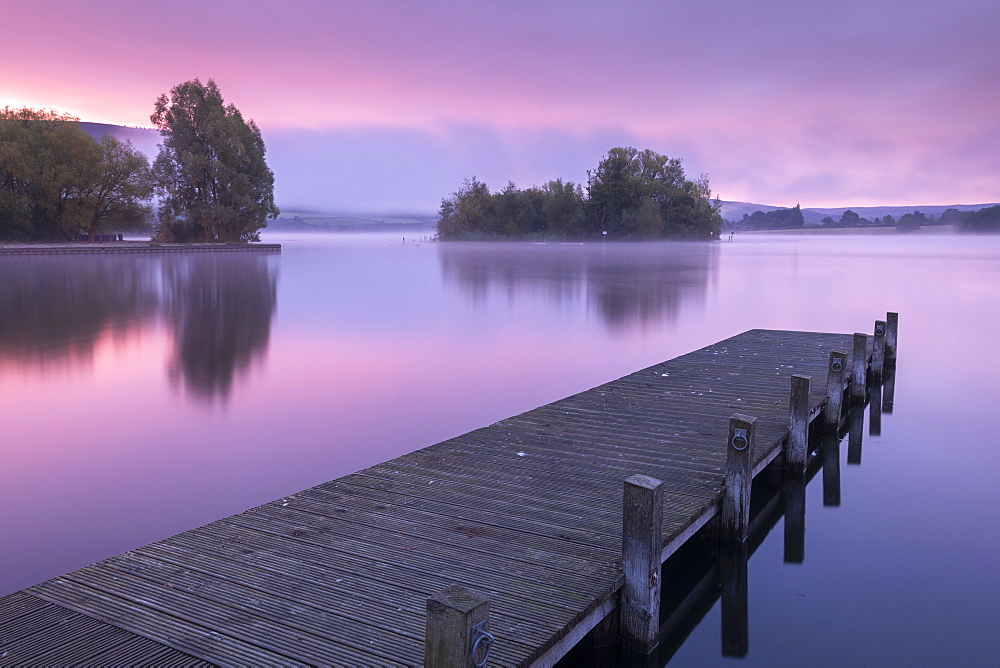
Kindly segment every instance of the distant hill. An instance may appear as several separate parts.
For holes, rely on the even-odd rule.
[[[843,213],[849,209],[868,219],[880,218],[891,214],[895,219],[904,214],[919,211],[928,216],[939,217],[946,209],[953,208],[963,211],[975,210],[996,205],[994,203],[982,204],[961,204],[926,206],[892,206],[858,207],[854,206],[834,208],[801,208],[805,225],[819,225],[822,219],[828,216],[838,220]],[[751,215],[756,211],[768,212],[783,208],[790,208],[744,202],[728,201],[723,201],[720,206],[723,219],[736,222],[741,220],[744,214]]]
[[[122,141],[129,140],[137,149],[141,151],[152,161],[158,153],[158,145],[162,139],[158,130],[147,128],[134,128],[108,124],[87,122],[79,122],[80,128],[97,141],[104,135],[110,135]]]

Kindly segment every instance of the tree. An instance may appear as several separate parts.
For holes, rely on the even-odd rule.
[[[912,214],[908,213],[900,217],[896,222],[896,230],[900,232],[909,232],[918,230],[922,224],[926,224],[927,220],[925,214],[915,210]]]
[[[34,240],[72,240],[83,230],[92,234],[102,224],[133,224],[143,221],[149,210],[142,204],[150,198],[148,162],[129,145],[106,136],[100,145],[83,131],[75,117],[51,111],[3,108],[0,112],[0,236],[13,239]]]
[[[156,237],[161,240],[185,241],[198,238],[208,241],[259,241],[259,231],[266,226],[266,219],[280,215],[273,198],[274,177],[265,160],[265,146],[259,130],[253,120],[245,121],[239,110],[232,104],[225,105],[217,84],[210,78],[206,85],[195,79],[178,85],[158,98],[151,119],[164,138],[153,168],[160,205]]]
[[[496,238],[522,238],[526,236],[549,235],[560,237],[582,237],[599,235],[605,230],[614,238],[661,238],[718,239],[721,226],[720,202],[712,199],[706,175],[694,180],[686,179],[680,162],[649,150],[640,151],[630,147],[611,148],[594,172],[589,172],[588,198],[579,185],[557,179],[538,187],[520,190],[511,182],[501,191],[491,194],[485,184],[473,178],[465,181],[462,188],[443,200],[439,211],[438,234],[443,239]]]
[[[542,189],[544,195],[543,204],[543,214],[549,231],[561,236],[581,236],[587,233],[586,218],[584,211],[585,202],[581,187],[571,182],[564,182],[560,179],[555,179],[545,184]]]
[[[843,213],[840,219],[840,225],[846,227],[852,227],[860,225],[861,216],[852,210],[848,209],[843,212]]]
[[[616,147],[611,149],[593,172],[588,172],[589,210],[593,226],[600,231],[607,230],[610,236],[629,237],[643,237],[718,238],[721,225],[718,200],[712,201],[707,177],[703,175],[694,181],[686,179],[680,160],[662,155],[649,150],[640,151],[632,147]],[[656,230],[652,224],[652,210],[645,201],[651,201],[658,207],[660,223]]]
[[[461,238],[471,235],[488,233],[488,222],[493,216],[494,205],[487,185],[474,176],[470,179],[466,179],[460,189],[447,198],[443,199],[439,212],[438,233],[441,238]]]
[[[804,227],[804,218],[801,212],[800,205],[797,204],[794,208],[788,209],[779,209],[768,212],[756,211],[750,216],[744,219],[745,224],[756,229],[776,229],[799,228]]]
[[[961,231],[976,231],[980,232],[1000,230],[1000,204],[995,206],[982,208],[977,211],[960,211],[958,224]]]
[[[128,228],[143,224],[149,215],[149,207],[142,204],[151,198],[153,187],[152,176],[146,155],[135,149],[129,141],[123,143],[108,134],[100,140],[101,160],[89,170],[77,201],[80,219],[80,227],[86,230],[90,241],[102,226],[112,226],[120,228]]]

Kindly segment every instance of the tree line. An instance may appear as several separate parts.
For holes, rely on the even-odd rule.
[[[893,227],[902,232],[913,231],[925,226],[942,225],[953,225],[960,231],[980,232],[1000,230],[1000,204],[973,211],[964,211],[954,208],[946,209],[939,217],[929,216],[919,211],[904,214],[897,219],[890,215],[868,219],[849,209],[843,212],[838,221],[829,216],[822,219],[821,224],[825,227],[870,227],[874,226]]]
[[[84,235],[91,240],[102,231],[153,227],[153,240],[169,242],[210,241],[237,242],[256,241],[268,218],[280,214],[273,201],[273,174],[266,164],[264,142],[254,121],[245,121],[235,105],[226,105],[214,80],[204,84],[196,79],[178,85],[156,100],[151,120],[163,138],[153,165],[128,141],[122,142],[108,134],[96,142],[79,125],[79,118],[49,110],[0,108],[0,239],[18,241],[70,241]],[[152,202],[158,203],[154,217]]]
[[[77,118],[50,110],[0,108],[0,238],[7,240],[29,240],[62,241],[75,239],[82,233],[92,239],[97,232],[110,228],[125,229],[145,224],[151,212],[149,205],[154,185],[148,160],[128,142],[122,142],[108,135],[97,142],[79,127]]]
[[[485,183],[474,177],[465,181],[460,189],[442,200],[438,223],[438,238],[446,239],[598,238],[635,239],[718,239],[721,227],[720,202],[712,199],[707,176],[691,180],[686,177],[680,161],[647,149],[642,151],[631,147],[617,147],[609,150],[594,171],[588,171],[587,186],[560,179],[521,190],[511,181],[501,191],[491,192]]]
[[[923,226],[944,225],[954,225],[961,231],[991,231],[1000,230],[1000,204],[975,211],[963,211],[953,208],[946,209],[939,217],[929,216],[919,211],[904,214],[897,219],[889,214],[871,219],[864,217],[850,209],[844,211],[838,220],[826,215],[820,222],[823,227],[832,228],[893,227],[902,232],[913,231]],[[799,204],[790,209],[780,209],[767,212],[757,211],[752,214],[744,214],[740,223],[726,222],[727,229],[737,228],[763,230],[788,229],[804,227],[804,220]]]
[[[744,227],[761,230],[770,229],[788,229],[804,227],[804,218],[799,204],[790,209],[779,209],[766,212],[758,210],[749,215],[744,214],[741,223]]]

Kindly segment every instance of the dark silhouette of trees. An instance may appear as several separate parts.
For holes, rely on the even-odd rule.
[[[595,170],[589,172],[586,194],[580,185],[556,179],[542,186],[520,190],[511,182],[498,193],[491,193],[485,184],[474,177],[465,181],[460,189],[443,200],[439,213],[438,234],[443,239],[554,237],[567,238],[590,238],[600,236],[627,239],[679,238],[686,239],[718,239],[721,223],[718,200],[712,200],[707,177],[690,180],[685,177],[680,161],[648,150],[641,151],[630,147],[611,148]]]
[[[163,241],[257,241],[267,219],[280,213],[274,202],[273,191],[274,177],[265,160],[265,146],[259,130],[253,120],[245,121],[239,110],[232,104],[226,105],[215,82],[210,79],[206,85],[195,79],[176,86],[157,99],[151,120],[162,134],[163,142],[153,168],[160,205],[156,238]]]
[[[956,221],[959,231],[976,232],[996,231],[1000,230],[1000,204],[995,206],[982,208],[977,211],[963,211],[957,212]],[[955,211],[953,208],[948,211]]]
[[[75,117],[51,111],[5,108],[0,111],[0,238],[20,240],[64,241],[76,239],[81,232],[91,235],[102,229],[142,225],[149,213],[147,203],[151,196],[150,172],[146,158],[129,143],[105,136],[99,144],[81,129]]]
[[[789,209],[779,209],[768,212],[757,211],[749,215],[744,215],[743,224],[752,229],[785,229],[802,228],[804,224],[804,218],[799,204],[794,207]]]

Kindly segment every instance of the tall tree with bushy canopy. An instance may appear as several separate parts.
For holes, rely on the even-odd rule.
[[[217,84],[211,79],[205,84],[196,79],[178,85],[158,98],[151,119],[164,139],[153,168],[160,200],[159,218],[156,239],[164,241],[259,241],[259,231],[266,226],[267,219],[279,215],[273,196],[274,177],[265,160],[265,146],[258,127],[253,120],[245,121],[240,111],[232,104],[225,105]]]

